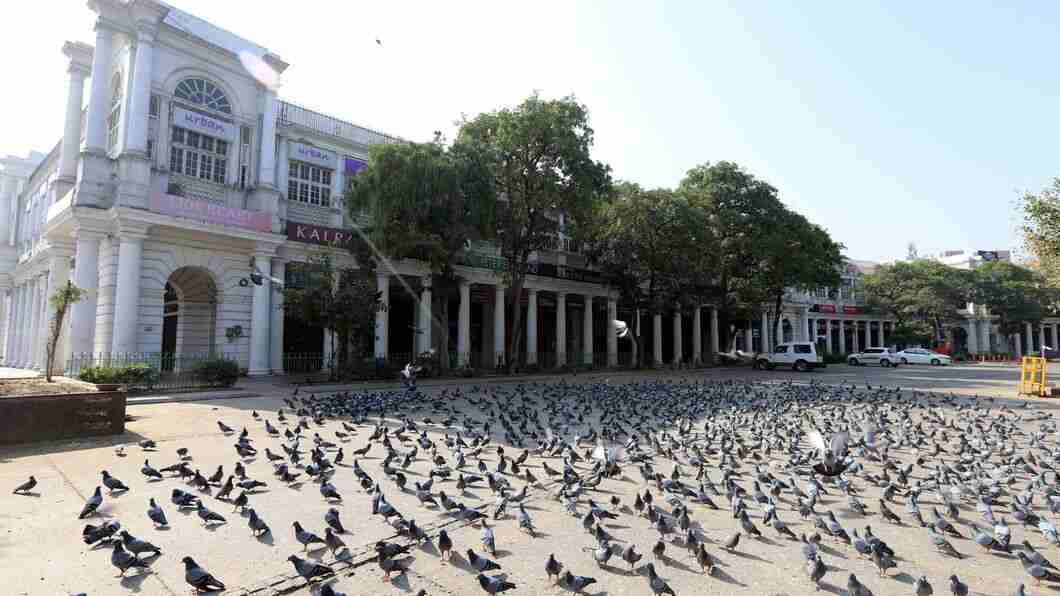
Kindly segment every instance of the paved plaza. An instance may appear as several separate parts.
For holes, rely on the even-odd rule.
[[[507,594],[568,593],[548,580],[544,567],[550,552],[572,573],[596,578],[584,593],[596,595],[651,594],[646,568],[648,561],[677,594],[814,594],[799,541],[786,538],[766,522],[755,481],[766,494],[774,487],[777,516],[797,535],[824,532],[801,515],[792,483],[809,492],[810,423],[825,431],[852,426],[854,444],[864,439],[860,429],[873,422],[890,446],[883,455],[856,444],[850,450],[859,466],[844,476],[868,512],[857,514],[840,484],[825,481],[814,511],[823,516],[830,510],[849,534],[870,531],[893,549],[897,567],[881,578],[871,558],[860,556],[855,547],[824,535],[818,550],[827,570],[820,589],[844,594],[851,573],[876,594],[911,594],[923,574],[938,594],[948,593],[952,573],[978,594],[1011,594],[1021,582],[1034,594],[1054,592],[1057,582],[1035,587],[1016,559],[1023,539],[1055,561],[1060,555],[1034,526],[1023,526],[1012,517],[1013,500],[1048,463],[1029,459],[1056,450],[1054,401],[1015,398],[1015,368],[992,365],[873,369],[838,366],[811,374],[733,369],[688,372],[588,374],[520,383],[446,382],[424,388],[420,403],[391,409],[381,421],[395,454],[389,476],[382,468],[387,449],[375,431],[380,418],[307,420],[300,442],[301,464],[287,463],[300,480],[289,484],[278,479],[264,449],[285,456],[283,433],[298,428],[290,388],[263,382],[250,387],[261,396],[130,406],[126,434],[117,437],[0,449],[0,484],[9,491],[33,474],[39,482],[28,496],[4,496],[0,540],[7,594],[187,594],[181,557],[190,556],[227,584],[226,594],[318,594],[318,581],[307,587],[287,559],[292,554],[333,567],[324,583],[348,595],[483,594],[464,554],[469,548],[482,556],[481,526],[419,502],[413,482],[435,481],[429,491],[437,501],[439,492],[486,514],[495,533],[497,571],[518,586]],[[153,482],[140,473],[146,458],[156,470],[179,462],[177,448],[187,448],[189,467],[208,477],[221,465],[226,479],[241,461],[248,477],[268,483],[247,499],[272,532],[256,539],[231,501],[217,499],[218,485],[204,491],[168,473]],[[354,460],[394,508],[425,531],[430,541],[411,547],[411,570],[387,583],[373,558],[375,541],[410,542],[371,509],[373,497],[354,473]],[[83,543],[83,526],[118,520],[125,531],[162,549],[150,562],[150,573],[129,571],[123,579],[111,564],[111,547]],[[994,535],[968,491],[979,475],[997,480],[995,515],[1009,519],[1012,552],[984,552],[974,541],[972,522]],[[962,537],[946,537],[963,559],[942,555],[908,510],[909,492],[919,484],[922,519],[934,524],[933,507],[946,514],[940,494],[959,484],[965,492],[956,503],[960,516],[947,518]],[[717,564],[709,576],[686,551],[684,530],[660,533],[656,524],[634,510],[636,498],[649,490],[668,523],[677,503],[687,506],[693,532]],[[317,435],[344,450],[331,481],[343,500],[327,503],[304,468]],[[304,552],[291,527],[294,522],[323,537],[328,508],[338,508],[348,550],[337,558],[326,548]],[[582,527],[591,499],[618,518],[597,520],[616,553],[632,545],[645,556],[631,568],[617,553],[603,567],[593,560],[599,540]],[[506,513],[493,520],[498,500],[485,480],[460,491],[457,476],[496,474],[503,446],[504,478],[512,487]],[[722,475],[743,489],[748,519],[764,536],[743,536],[734,551],[722,546],[742,524],[734,515]],[[131,487],[110,496],[105,488],[99,514],[80,521],[78,513],[99,483],[102,469]],[[195,495],[228,522],[204,527],[195,509],[179,510],[170,497],[175,487]],[[594,436],[619,453],[617,475],[594,474]],[[575,499],[576,516],[558,494],[566,460],[586,488]],[[888,507],[903,520],[898,526],[882,519],[878,500],[889,481],[898,493]],[[537,532],[534,537],[519,529],[516,496],[526,486],[524,505]],[[698,463],[719,494],[705,490],[719,510],[699,502]],[[157,529],[145,513],[152,496],[167,514],[169,527]],[[302,387],[294,406],[327,410],[335,401],[309,401],[314,388]],[[455,545],[451,564],[439,560],[438,533],[445,529]],[[258,454],[241,458],[233,446],[244,427]],[[659,489],[675,478],[692,492],[686,496]],[[467,464],[458,469],[453,442],[459,434]],[[1052,520],[1040,493],[1031,511]],[[435,477],[436,457],[453,472],[450,478]],[[651,550],[662,537],[665,555],[655,561]],[[405,491],[397,488],[395,470],[407,477]],[[909,390],[941,391],[933,396],[912,397]],[[139,441],[155,440],[158,450],[143,450]],[[337,449],[324,446],[327,459],[335,461]],[[1028,448],[1032,433],[1040,433],[1038,447]],[[529,452],[516,474],[511,463]],[[222,434],[218,420],[237,431]],[[266,419],[281,435],[266,433]],[[911,469],[903,484],[898,470]]]

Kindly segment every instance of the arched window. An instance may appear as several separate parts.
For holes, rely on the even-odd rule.
[[[113,150],[117,144],[123,94],[122,80],[121,73],[115,73],[112,82],[111,100],[109,114],[107,120],[108,133],[107,144],[108,151]]]
[[[228,114],[232,113],[231,104],[222,90],[211,82],[200,78],[189,78],[181,81],[177,86],[174,94],[176,98],[220,112]]]

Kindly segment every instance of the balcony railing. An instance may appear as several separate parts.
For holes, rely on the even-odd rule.
[[[280,101],[277,118],[278,126],[286,126],[297,125],[324,134],[332,136],[363,145],[386,143],[399,143],[404,141],[399,138],[329,116],[285,101]]]

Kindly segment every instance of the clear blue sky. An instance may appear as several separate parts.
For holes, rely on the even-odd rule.
[[[906,242],[915,241],[922,253],[951,248],[1008,248],[1017,243],[1013,203],[1020,190],[1038,190],[1060,174],[1057,59],[1060,4],[961,2],[570,2],[264,2],[244,0],[175,0],[171,3],[273,50],[290,62],[281,96],[413,140],[427,140],[435,129],[451,133],[458,116],[514,104],[536,88],[548,97],[573,93],[589,106],[597,135],[596,156],[612,165],[616,176],[650,186],[675,186],[688,168],[705,161],[732,160],[776,186],[785,202],[827,228],[853,258],[884,259],[904,256]],[[21,90],[0,97],[0,109],[9,116],[0,139],[0,153],[50,148],[61,134],[65,78],[60,46],[66,38],[92,42],[91,14],[79,0],[40,0],[6,4],[3,15],[16,25],[0,41],[0,50]]]

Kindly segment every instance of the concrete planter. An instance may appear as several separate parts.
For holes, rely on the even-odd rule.
[[[126,393],[117,391],[104,392],[0,397],[0,445],[4,445],[117,434],[124,432],[126,405]]]

